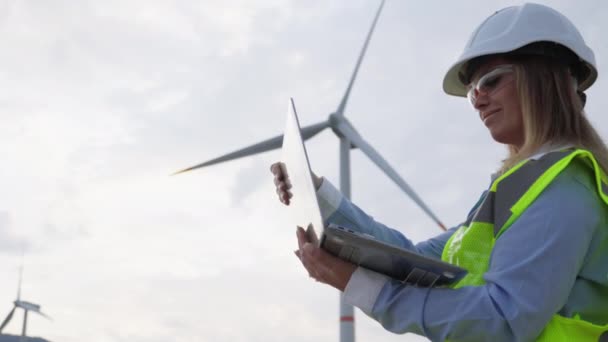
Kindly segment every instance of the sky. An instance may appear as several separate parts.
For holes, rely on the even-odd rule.
[[[269,165],[281,158],[278,150],[177,176],[173,172],[282,133],[288,98],[294,97],[303,126],[323,121],[338,107],[379,2],[375,0],[329,1],[287,1],[283,0],[71,1],[0,0],[0,111],[0,317],[9,312],[17,291],[19,265],[24,264],[22,298],[39,304],[52,321],[31,314],[28,321],[29,334],[60,342],[218,341],[338,341],[338,291],[310,280],[292,252],[296,247],[295,228],[288,225],[289,217],[275,195]],[[404,178],[448,226],[462,221],[505,155],[505,148],[495,143],[466,100],[445,95],[440,87],[444,74],[459,55],[471,31],[493,11],[514,3],[505,1],[409,1],[387,0],[344,113],[362,135]],[[441,230],[359,151],[352,151],[352,200],[380,221],[418,242],[438,234]],[[602,32],[608,32],[605,1],[542,1],[570,17],[595,52],[600,76],[588,92],[587,113],[601,135],[608,137],[607,82],[602,71],[608,66],[608,44]],[[338,185],[338,145],[335,135],[327,130],[306,143],[314,171]],[[393,335],[360,312],[355,313],[357,341],[425,341],[415,335]],[[16,315],[4,332],[19,333],[22,315]]]

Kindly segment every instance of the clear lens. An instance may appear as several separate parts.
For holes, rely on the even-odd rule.
[[[467,96],[472,105],[475,106],[477,98],[479,93],[490,95],[501,88],[508,83],[501,82],[504,75],[513,72],[513,65],[502,65],[495,68],[481,77],[477,81],[473,81],[469,86],[469,89],[467,93]]]

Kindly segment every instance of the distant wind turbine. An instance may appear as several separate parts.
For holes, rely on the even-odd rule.
[[[365,141],[348,120],[344,116],[345,108],[353,85],[373,32],[385,2],[382,0],[367,36],[346,90],[336,111],[330,114],[328,120],[301,128],[301,133],[304,140],[311,138],[326,128],[331,128],[340,140],[340,190],[345,197],[349,199],[351,195],[350,186],[350,148],[358,148],[369,158],[415,202],[431,219],[435,221],[442,230],[446,229],[444,225],[423,201],[405,181],[372,146]],[[227,161],[280,148],[283,140],[283,134],[213,159],[179,171],[173,174],[182,173]],[[340,342],[354,342],[354,318],[353,307],[344,303],[341,296],[340,301]]]
[[[21,286],[22,280],[23,266],[21,266],[20,269],[18,288],[17,298],[14,302],[14,307],[9,313],[0,326],[0,334],[1,334],[6,325],[10,322],[17,308],[20,308],[24,310],[24,315],[22,329],[21,340],[22,342],[26,340],[27,321],[28,317],[28,312],[31,311],[40,315],[48,319],[52,319],[50,317],[40,311],[41,306],[27,301],[21,300]]]

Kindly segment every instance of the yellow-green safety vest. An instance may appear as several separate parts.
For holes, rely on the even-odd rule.
[[[442,260],[467,269],[469,273],[452,287],[457,288],[465,286],[480,286],[485,284],[483,277],[488,268],[491,254],[497,240],[522,214],[554,179],[576,158],[583,160],[593,168],[599,197],[608,205],[608,179],[593,156],[589,151],[580,149],[574,150],[571,149],[549,153],[537,160],[523,161],[493,181],[490,189],[475,213],[451,236],[443,250]],[[566,342],[579,341],[608,342],[608,324],[601,326],[583,320],[578,317],[564,317],[556,313],[538,337],[536,341]]]

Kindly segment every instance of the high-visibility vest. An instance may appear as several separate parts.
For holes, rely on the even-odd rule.
[[[582,160],[593,169],[598,193],[601,199],[608,205],[608,179],[589,150],[574,150],[570,149],[549,153],[537,160],[523,161],[495,180],[477,210],[448,240],[442,254],[442,260],[467,269],[469,273],[452,287],[457,288],[465,286],[480,286],[485,284],[483,276],[488,269],[490,257],[495,243],[500,237],[522,214],[554,179],[575,159]],[[606,325],[601,326],[582,320],[578,316],[570,318],[561,316],[555,313],[536,341],[568,342],[577,341],[608,341],[608,313]]]

